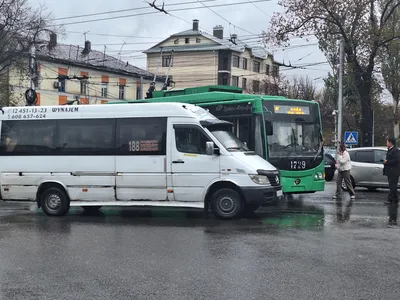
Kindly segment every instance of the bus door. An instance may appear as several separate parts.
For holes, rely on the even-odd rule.
[[[166,136],[167,118],[127,118],[117,120],[117,148],[119,153],[116,157],[116,190],[117,200],[123,201],[150,200],[158,201],[167,200],[166,146]]]
[[[205,188],[216,179],[220,177],[220,156],[216,155],[206,155],[206,142],[212,141],[200,126],[193,124],[173,124],[173,136],[171,146],[171,167],[172,181],[174,193],[174,197],[176,201],[203,201]]]

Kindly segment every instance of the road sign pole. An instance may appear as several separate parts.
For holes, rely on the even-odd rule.
[[[340,60],[339,73],[339,77],[338,106],[338,140],[339,144],[342,139],[342,121],[343,107],[342,109],[343,103],[343,74],[344,54],[344,41],[345,40],[341,39],[340,44]]]

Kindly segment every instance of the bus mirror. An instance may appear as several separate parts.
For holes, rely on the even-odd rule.
[[[206,142],[206,154],[209,155],[214,155],[214,142],[208,141],[210,142]]]
[[[265,121],[266,135],[269,136],[273,135],[273,129],[272,122],[268,121]]]

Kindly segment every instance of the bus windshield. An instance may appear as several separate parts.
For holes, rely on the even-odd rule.
[[[285,157],[289,156],[314,157],[319,152],[321,141],[320,128],[319,124],[295,120],[291,121],[277,121],[273,122],[273,135],[269,136],[268,137],[269,157]]]
[[[322,137],[321,132],[318,108],[315,104],[309,103],[286,101],[278,101],[270,102],[264,101],[264,112],[265,120],[272,128],[272,135],[267,136],[269,158],[275,158],[298,157],[315,157],[320,154],[321,150]]]

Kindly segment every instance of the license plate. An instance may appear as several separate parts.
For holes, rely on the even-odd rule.
[[[277,197],[279,197],[283,196],[283,194],[282,190],[278,190],[277,193]]]

